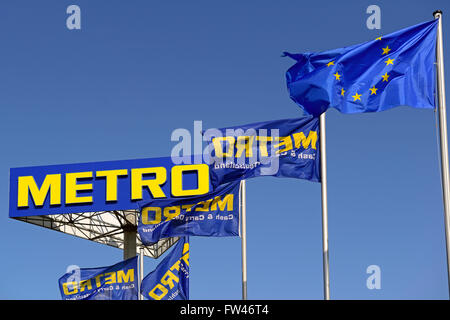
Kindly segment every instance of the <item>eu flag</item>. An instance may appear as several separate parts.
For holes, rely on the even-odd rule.
[[[428,21],[364,43],[328,51],[296,54],[283,53],[297,61],[286,73],[287,85],[291,99],[308,113],[317,116],[332,107],[343,113],[377,112],[389,109],[397,106],[406,105],[417,108],[434,108],[435,76],[434,68],[437,24],[438,20]]]

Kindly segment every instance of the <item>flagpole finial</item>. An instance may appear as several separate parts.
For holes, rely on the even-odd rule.
[[[443,14],[441,10],[437,10],[433,12],[433,16],[436,18],[437,15],[441,15],[442,17],[442,13]]]

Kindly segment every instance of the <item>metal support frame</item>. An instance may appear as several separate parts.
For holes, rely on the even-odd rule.
[[[95,242],[124,250],[126,241],[125,234],[133,228],[135,231],[137,225],[130,223],[130,215],[134,216],[137,222],[139,210],[123,210],[121,211],[112,211],[90,212],[63,214],[35,216],[18,217],[14,219],[64,233]],[[148,246],[143,245],[139,235],[134,231],[134,257],[136,254],[136,247],[142,247],[144,255],[156,259],[172,246],[178,239],[177,237],[161,239],[155,244]]]

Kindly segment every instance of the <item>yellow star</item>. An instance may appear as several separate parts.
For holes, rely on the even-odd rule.
[[[381,36],[375,39],[376,40],[381,40],[382,37]]]
[[[386,66],[391,64],[392,66],[395,59],[393,59],[387,58],[389,59],[385,61],[386,65]]]
[[[340,76],[337,71],[335,74],[333,74],[338,82],[339,81],[340,81],[341,74]]]
[[[345,91],[342,87],[341,89],[341,94],[340,92],[341,96],[344,96]]]
[[[383,76],[382,74],[383,82],[387,82],[389,77],[389,74],[388,76],[387,71]]]
[[[354,93],[356,94],[352,96],[354,99],[354,101],[358,100],[361,101],[361,95],[363,94]]]
[[[375,94],[376,96],[378,88],[375,87],[375,85],[371,88],[368,89],[371,91],[370,95],[371,95]]]
[[[329,61],[331,62],[327,63],[327,67],[332,66],[330,65],[334,65],[334,61]]]
[[[382,48],[383,52],[382,55],[386,54],[390,53],[388,52],[392,50],[387,46],[385,47],[387,48]]]

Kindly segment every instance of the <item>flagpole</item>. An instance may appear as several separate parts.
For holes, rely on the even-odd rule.
[[[439,110],[440,148],[441,164],[442,186],[443,190],[444,212],[445,231],[446,239],[447,266],[449,294],[450,296],[450,225],[450,181],[449,166],[448,147],[447,126],[446,107],[445,90],[444,67],[442,21],[442,11],[438,10],[433,13],[434,18],[438,20],[436,53],[437,79],[437,91],[439,106]]]
[[[246,231],[246,181],[242,179],[241,183],[240,196],[240,210],[241,216],[240,214],[241,228],[241,250],[242,272],[242,300],[247,300],[247,252],[246,248],[247,244]]]
[[[141,284],[143,279],[144,271],[144,248],[142,247],[140,247],[139,254],[139,277],[138,290],[139,290],[138,294],[139,300],[144,300],[144,298],[142,294],[140,292]]]
[[[323,256],[323,276],[324,296],[324,300],[330,300],[329,268],[329,260],[328,237],[328,213],[327,190],[327,177],[326,154],[326,139],[325,116],[325,111],[320,116],[320,152],[321,184],[322,206],[322,234]]]

